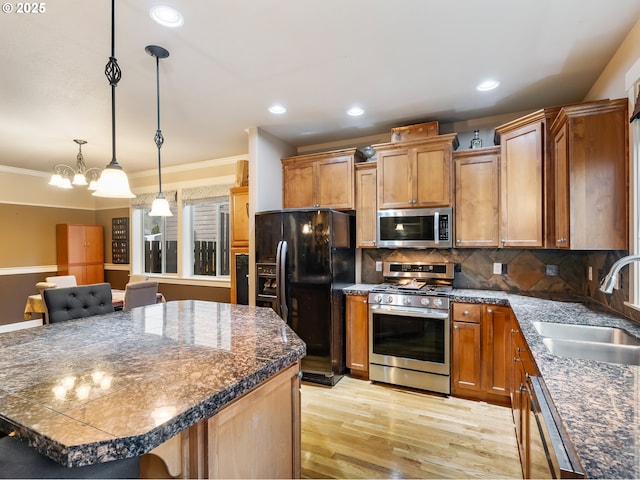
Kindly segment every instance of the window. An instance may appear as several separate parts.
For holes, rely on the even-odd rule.
[[[182,277],[193,277],[228,280],[230,274],[229,193],[230,185],[216,185],[196,188],[184,188],[171,192],[164,192],[174,216],[170,217],[149,217],[151,206],[156,194],[141,194],[132,200],[132,265],[134,273],[167,274]]]
[[[218,276],[226,276],[230,274],[229,267],[230,249],[229,238],[229,196],[225,196],[186,200],[183,207],[183,226],[185,243],[190,245],[190,254],[185,257],[189,263],[184,269],[193,275]]]
[[[149,199],[149,195],[137,196],[134,208],[134,222],[138,221],[141,226],[139,230],[141,238],[134,244],[134,248],[140,247],[137,257],[140,259],[141,268],[134,271],[152,274],[162,274],[167,273],[178,274],[178,216],[166,217],[149,216],[154,195]],[[177,210],[176,192],[170,192],[166,195],[171,209],[174,214]]]

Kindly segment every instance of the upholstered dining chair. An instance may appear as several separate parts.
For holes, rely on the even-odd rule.
[[[63,321],[95,315],[114,312],[111,287],[110,283],[99,283],[90,285],[76,286],[61,288],[50,288],[43,291],[43,298],[49,319],[49,324]]]
[[[133,308],[141,306],[155,304],[157,300],[158,282],[156,281],[142,281],[138,282],[131,282],[125,285],[125,292],[123,310],[127,311]]]
[[[75,275],[67,275],[63,276],[56,276],[46,277],[45,282],[56,284],[57,287],[69,287],[77,285],[77,281]]]
[[[0,478],[7,479],[17,479],[21,478],[36,479],[54,478],[65,479],[77,478],[96,479],[104,479],[119,478],[126,479],[139,478],[140,472],[140,464],[139,457],[134,457],[86,466],[69,468],[57,463],[11,436],[0,437]]]

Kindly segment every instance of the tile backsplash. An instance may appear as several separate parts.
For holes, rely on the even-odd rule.
[[[625,305],[628,300],[629,268],[623,268],[620,278],[621,287],[611,295],[606,295],[599,291],[599,282],[606,274],[615,261],[629,253],[625,251],[605,251],[601,252],[523,249],[428,249],[424,250],[402,249],[362,249],[361,276],[362,283],[374,284],[383,282],[382,272],[376,272],[376,261],[423,262],[452,262],[458,265],[454,281],[454,287],[459,288],[498,290],[516,292],[544,292],[565,293],[587,296],[634,320],[640,321],[640,312]],[[588,267],[592,268],[592,280],[588,279]],[[505,273],[494,273],[494,265],[500,271]]]

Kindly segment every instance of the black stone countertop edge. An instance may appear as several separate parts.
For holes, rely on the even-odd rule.
[[[102,439],[75,445],[64,445],[56,439],[41,433],[34,432],[15,418],[0,417],[0,431],[7,433],[14,432],[17,438],[52,459],[68,467],[77,467],[144,454],[178,433],[202,420],[212,417],[223,407],[281,371],[298,362],[306,353],[306,345],[270,309],[197,301],[176,301],[143,308],[149,312],[145,317],[135,309],[130,312],[119,312],[66,322],[57,327],[47,326],[7,333],[0,335],[0,346],[9,350],[27,347],[45,339],[49,342],[55,342],[56,337],[71,339],[76,326],[87,329],[94,325],[107,323],[114,326],[115,342],[123,343],[131,322],[140,333],[145,318],[164,319],[171,308],[172,318],[210,317],[210,313],[216,313],[211,317],[217,319],[215,325],[229,325],[224,321],[237,319],[238,343],[245,344],[256,335],[252,327],[264,321],[265,329],[261,333],[273,333],[277,338],[270,343],[265,339],[264,351],[253,353],[250,364],[255,362],[256,368],[249,368],[246,374],[234,380],[223,378],[220,382],[220,388],[211,387],[216,393],[201,398],[187,409],[176,414],[160,426],[140,434],[127,436],[115,436],[105,431],[96,434]],[[0,380],[0,404],[9,409],[8,403],[18,403],[24,407],[31,404],[41,412],[51,410],[50,406],[37,404],[22,393],[21,387],[10,383],[4,385]],[[22,368],[20,361],[13,354],[4,360],[7,371]],[[163,340],[162,336],[152,334],[159,348],[173,342]],[[97,331],[77,337],[84,337],[80,342],[91,343],[93,339],[88,337],[101,333]],[[100,432],[98,427],[85,424],[84,428]],[[189,349],[201,351],[205,349],[196,345]],[[81,425],[80,421],[68,418],[69,422]],[[232,354],[224,354],[231,361],[236,357]],[[242,332],[246,325],[249,329],[246,337]],[[30,418],[29,411],[21,410],[26,417]],[[51,411],[60,418],[66,415]],[[144,349],[149,347],[141,344],[139,348]],[[204,331],[203,341],[209,333]],[[229,373],[234,372],[231,364]],[[126,357],[121,362],[129,362]],[[279,339],[283,335],[289,338]]]

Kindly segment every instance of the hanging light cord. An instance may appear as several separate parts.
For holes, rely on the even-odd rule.
[[[115,89],[121,78],[122,73],[115,57],[115,0],[112,0],[111,5],[111,55],[105,69],[105,74],[111,86],[111,99],[112,121],[112,159],[109,165],[120,168],[116,158],[116,142],[115,97]]]
[[[158,152],[158,166],[159,188],[159,197],[163,197],[162,191],[161,170],[161,148],[163,144],[164,140],[160,125],[160,95],[159,72],[159,56],[155,55],[156,63],[156,72],[157,94],[157,130],[154,137]]]

